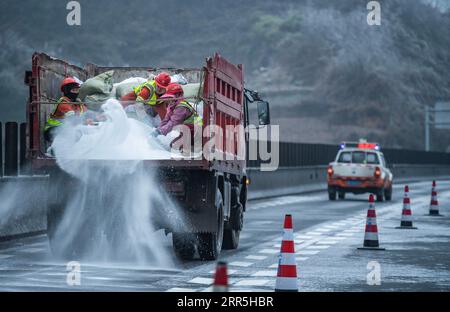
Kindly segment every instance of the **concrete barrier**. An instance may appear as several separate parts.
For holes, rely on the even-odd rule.
[[[46,216],[48,176],[20,176],[18,177],[5,177],[0,179],[0,240],[6,240],[26,235],[45,232],[46,228]],[[248,198],[255,199],[325,190],[327,189],[326,176],[326,166],[313,166],[309,167],[285,167],[273,172],[262,172],[255,168],[248,169],[248,174],[251,181]],[[394,176],[394,182],[420,181],[438,179],[450,179],[450,166],[420,165],[393,165],[392,169]]]

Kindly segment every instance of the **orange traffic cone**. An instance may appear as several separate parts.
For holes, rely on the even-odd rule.
[[[408,194],[409,192],[409,187],[406,185],[404,189],[405,195],[404,193],[403,206],[401,219],[400,226],[395,228],[399,229],[416,229],[418,228],[413,226],[412,213],[410,205],[410,199]]]
[[[357,249],[380,250],[386,250],[383,248],[379,248],[378,232],[376,218],[376,212],[374,204],[374,198],[373,194],[370,194],[369,199],[369,208],[367,213],[367,217],[363,247]]]
[[[429,211],[429,215],[434,216],[442,216],[439,212],[439,206],[437,196],[436,185],[436,181],[433,180],[432,187],[431,195],[431,199]]]
[[[294,243],[293,230],[293,224],[291,215],[286,215],[284,222],[284,227],[280,253],[279,260],[275,290],[277,292],[298,292],[297,273],[297,268],[296,264]]]
[[[227,267],[227,263],[225,262],[218,262],[216,266],[216,270],[214,279],[213,292],[227,292],[228,290],[228,280]]]

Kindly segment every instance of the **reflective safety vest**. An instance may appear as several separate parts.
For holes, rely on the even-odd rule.
[[[190,124],[199,126],[203,126],[203,121],[201,116],[199,116],[197,112],[194,108],[190,103],[184,100],[177,104],[177,105],[175,109],[178,107],[184,107],[188,109],[191,113],[191,115],[182,123],[188,125]]]
[[[157,99],[158,101],[158,97],[156,93],[157,85],[156,87],[156,82],[153,80],[149,80],[139,85],[134,88],[134,92],[138,98],[139,94],[143,88],[145,88],[149,89],[151,96],[146,100],[141,101],[145,104],[150,105],[154,105],[158,104]]]
[[[65,103],[70,103],[71,101],[70,99],[64,96],[58,100],[57,105],[55,109],[51,115],[49,117],[46,122],[46,127],[45,125],[44,131],[47,131],[48,129],[62,125],[64,117],[56,117],[56,113],[60,104]],[[80,105],[80,115],[84,113],[85,113],[85,106],[81,103],[79,104],[69,104],[72,105]]]

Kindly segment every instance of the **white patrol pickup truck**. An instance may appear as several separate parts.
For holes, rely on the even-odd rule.
[[[363,139],[358,142],[345,142],[340,145],[340,149],[334,162],[330,163],[327,170],[328,192],[330,200],[335,200],[337,194],[341,200],[345,198],[345,193],[351,193],[355,194],[370,193],[376,195],[378,201],[382,201],[385,199],[389,202],[392,198],[392,192],[393,176],[391,172],[388,168],[383,154],[380,150],[380,145],[376,143],[369,143]]]

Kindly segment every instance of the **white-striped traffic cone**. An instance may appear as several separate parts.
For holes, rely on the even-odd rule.
[[[363,247],[357,249],[380,250],[386,250],[383,248],[379,248],[378,232],[376,218],[376,212],[374,202],[374,198],[373,194],[370,194],[369,199],[369,208],[367,213],[367,217]]]
[[[411,205],[410,199],[408,194],[409,192],[409,187],[406,185],[404,188],[404,193],[405,191],[403,202],[403,206],[400,224],[400,226],[395,228],[399,229],[416,229],[418,228],[413,226],[412,214]]]
[[[214,279],[213,292],[227,292],[228,290],[228,280],[227,267],[227,263],[225,262],[218,262],[216,266],[215,276]]]
[[[429,211],[429,215],[434,216],[442,216],[439,212],[439,205],[437,197],[436,185],[436,181],[434,179],[432,185],[431,198]]]
[[[284,228],[279,261],[275,289],[276,292],[298,292],[297,269],[296,263],[293,232],[292,215],[286,215],[284,222]]]

